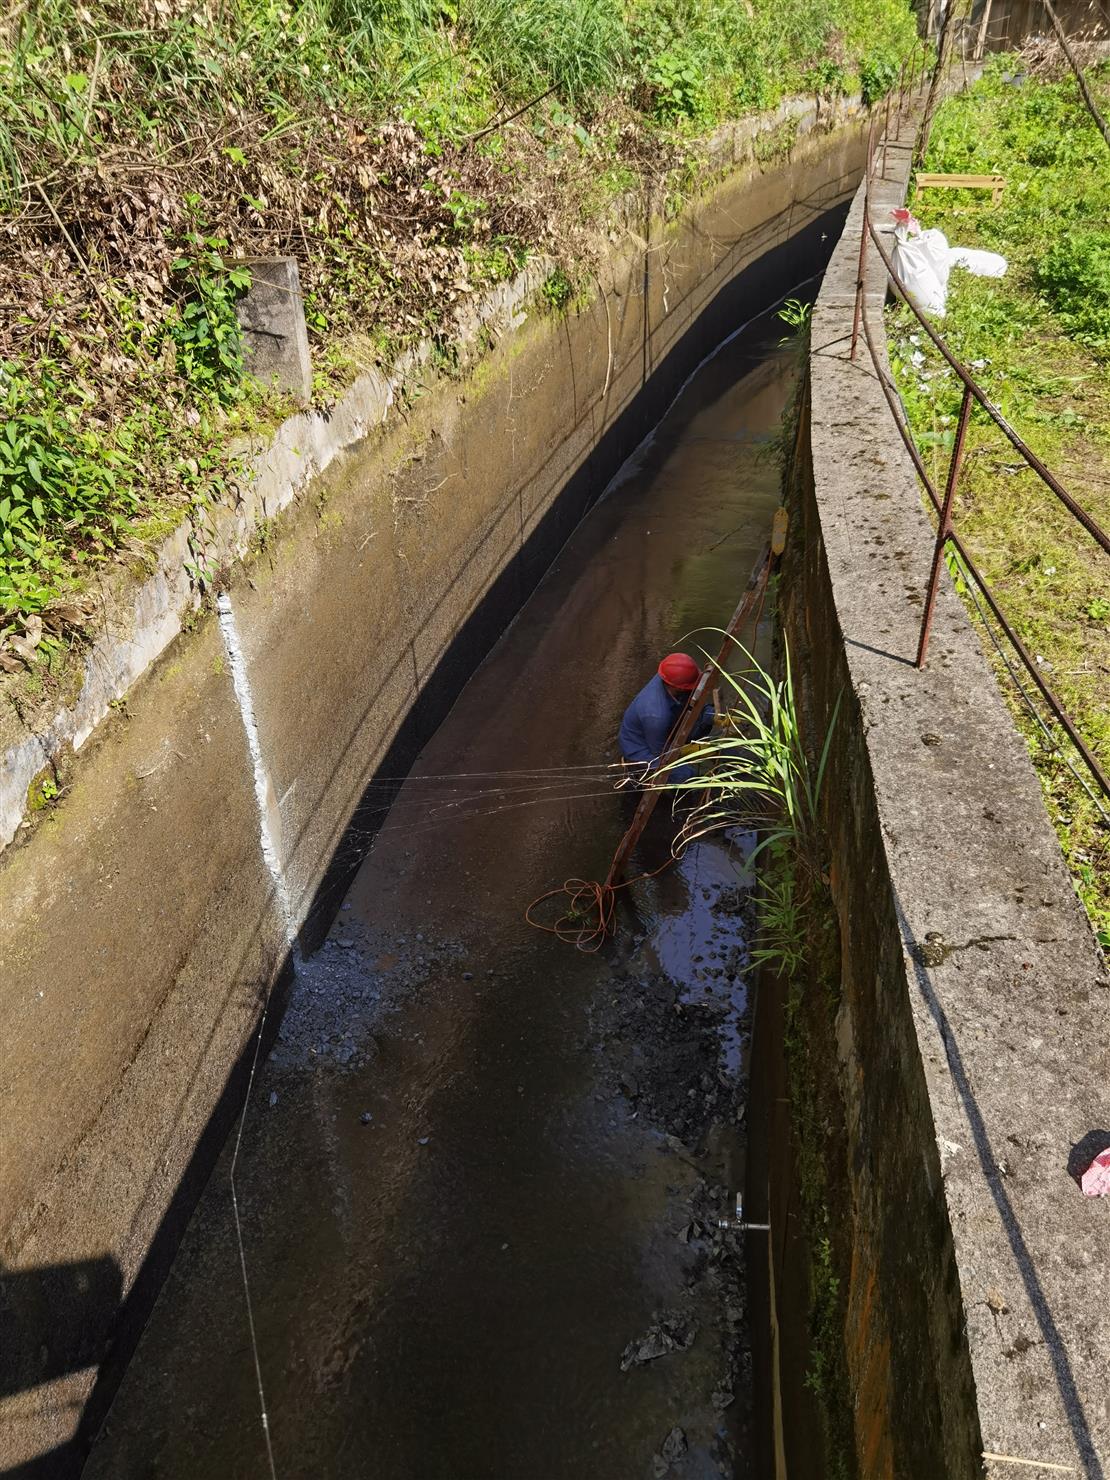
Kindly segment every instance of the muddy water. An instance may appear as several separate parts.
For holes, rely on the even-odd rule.
[[[773,318],[750,326],[707,362],[561,554],[545,581],[468,687],[403,787],[380,784],[381,804],[395,803],[323,949],[301,967],[277,1048],[255,1082],[237,1169],[244,1244],[277,1476],[393,1480],[625,1480],[751,1474],[742,1248],[712,1228],[739,1182],[745,1038],[744,838],[705,842],[625,902],[617,945],[586,957],[525,924],[527,902],[566,877],[601,878],[629,811],[609,772],[621,710],[664,653],[698,628],[727,621],[770,526],[778,477],[769,449],[793,374]],[[228,1185],[230,1146],[210,1184],[85,1474],[104,1480],[153,1476],[225,1480],[269,1475]],[[645,842],[642,862],[655,864],[668,839],[663,824]]]

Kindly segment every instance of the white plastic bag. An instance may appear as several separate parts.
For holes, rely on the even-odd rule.
[[[938,228],[922,230],[919,239],[921,246],[932,263],[942,288],[946,295],[951,262],[951,256],[947,238]]]
[[[895,271],[903,283],[910,302],[922,313],[941,318],[945,316],[949,261],[948,243],[943,234],[936,230],[922,232],[919,224],[907,209],[892,212],[896,223],[892,258]]]
[[[944,318],[946,306],[946,282],[941,281],[932,258],[919,239],[909,238],[901,240],[896,237],[893,252],[894,269],[904,286],[908,299],[921,313]]]
[[[962,268],[977,276],[991,278],[1000,278],[1005,275],[1008,265],[1006,258],[1000,254],[991,251],[954,246],[949,249],[949,261],[951,266]]]

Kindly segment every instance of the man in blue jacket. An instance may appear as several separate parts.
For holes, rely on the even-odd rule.
[[[701,677],[698,665],[687,654],[673,653],[662,659],[656,674],[634,698],[624,714],[619,734],[619,746],[625,761],[637,767],[652,768],[662,759],[666,759],[667,744],[690,694],[696,687]],[[714,723],[713,706],[706,704],[695,724],[689,740],[699,740],[712,730]],[[689,780],[695,773],[694,766],[682,766],[666,772],[661,779],[667,784]]]

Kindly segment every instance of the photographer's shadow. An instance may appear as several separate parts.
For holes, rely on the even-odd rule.
[[[0,1421],[3,1401],[53,1380],[99,1365],[104,1357],[103,1333],[122,1304],[122,1272],[115,1259],[107,1255],[97,1258],[16,1271],[0,1265]],[[43,1480],[58,1473],[72,1447],[72,1441],[36,1458],[0,1471],[3,1480]]]

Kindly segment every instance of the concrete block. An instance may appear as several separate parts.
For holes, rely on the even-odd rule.
[[[304,404],[311,400],[312,370],[297,263],[293,257],[245,259],[252,275],[252,286],[237,304],[237,314],[243,331],[246,364],[250,374],[267,385],[273,381]]]

